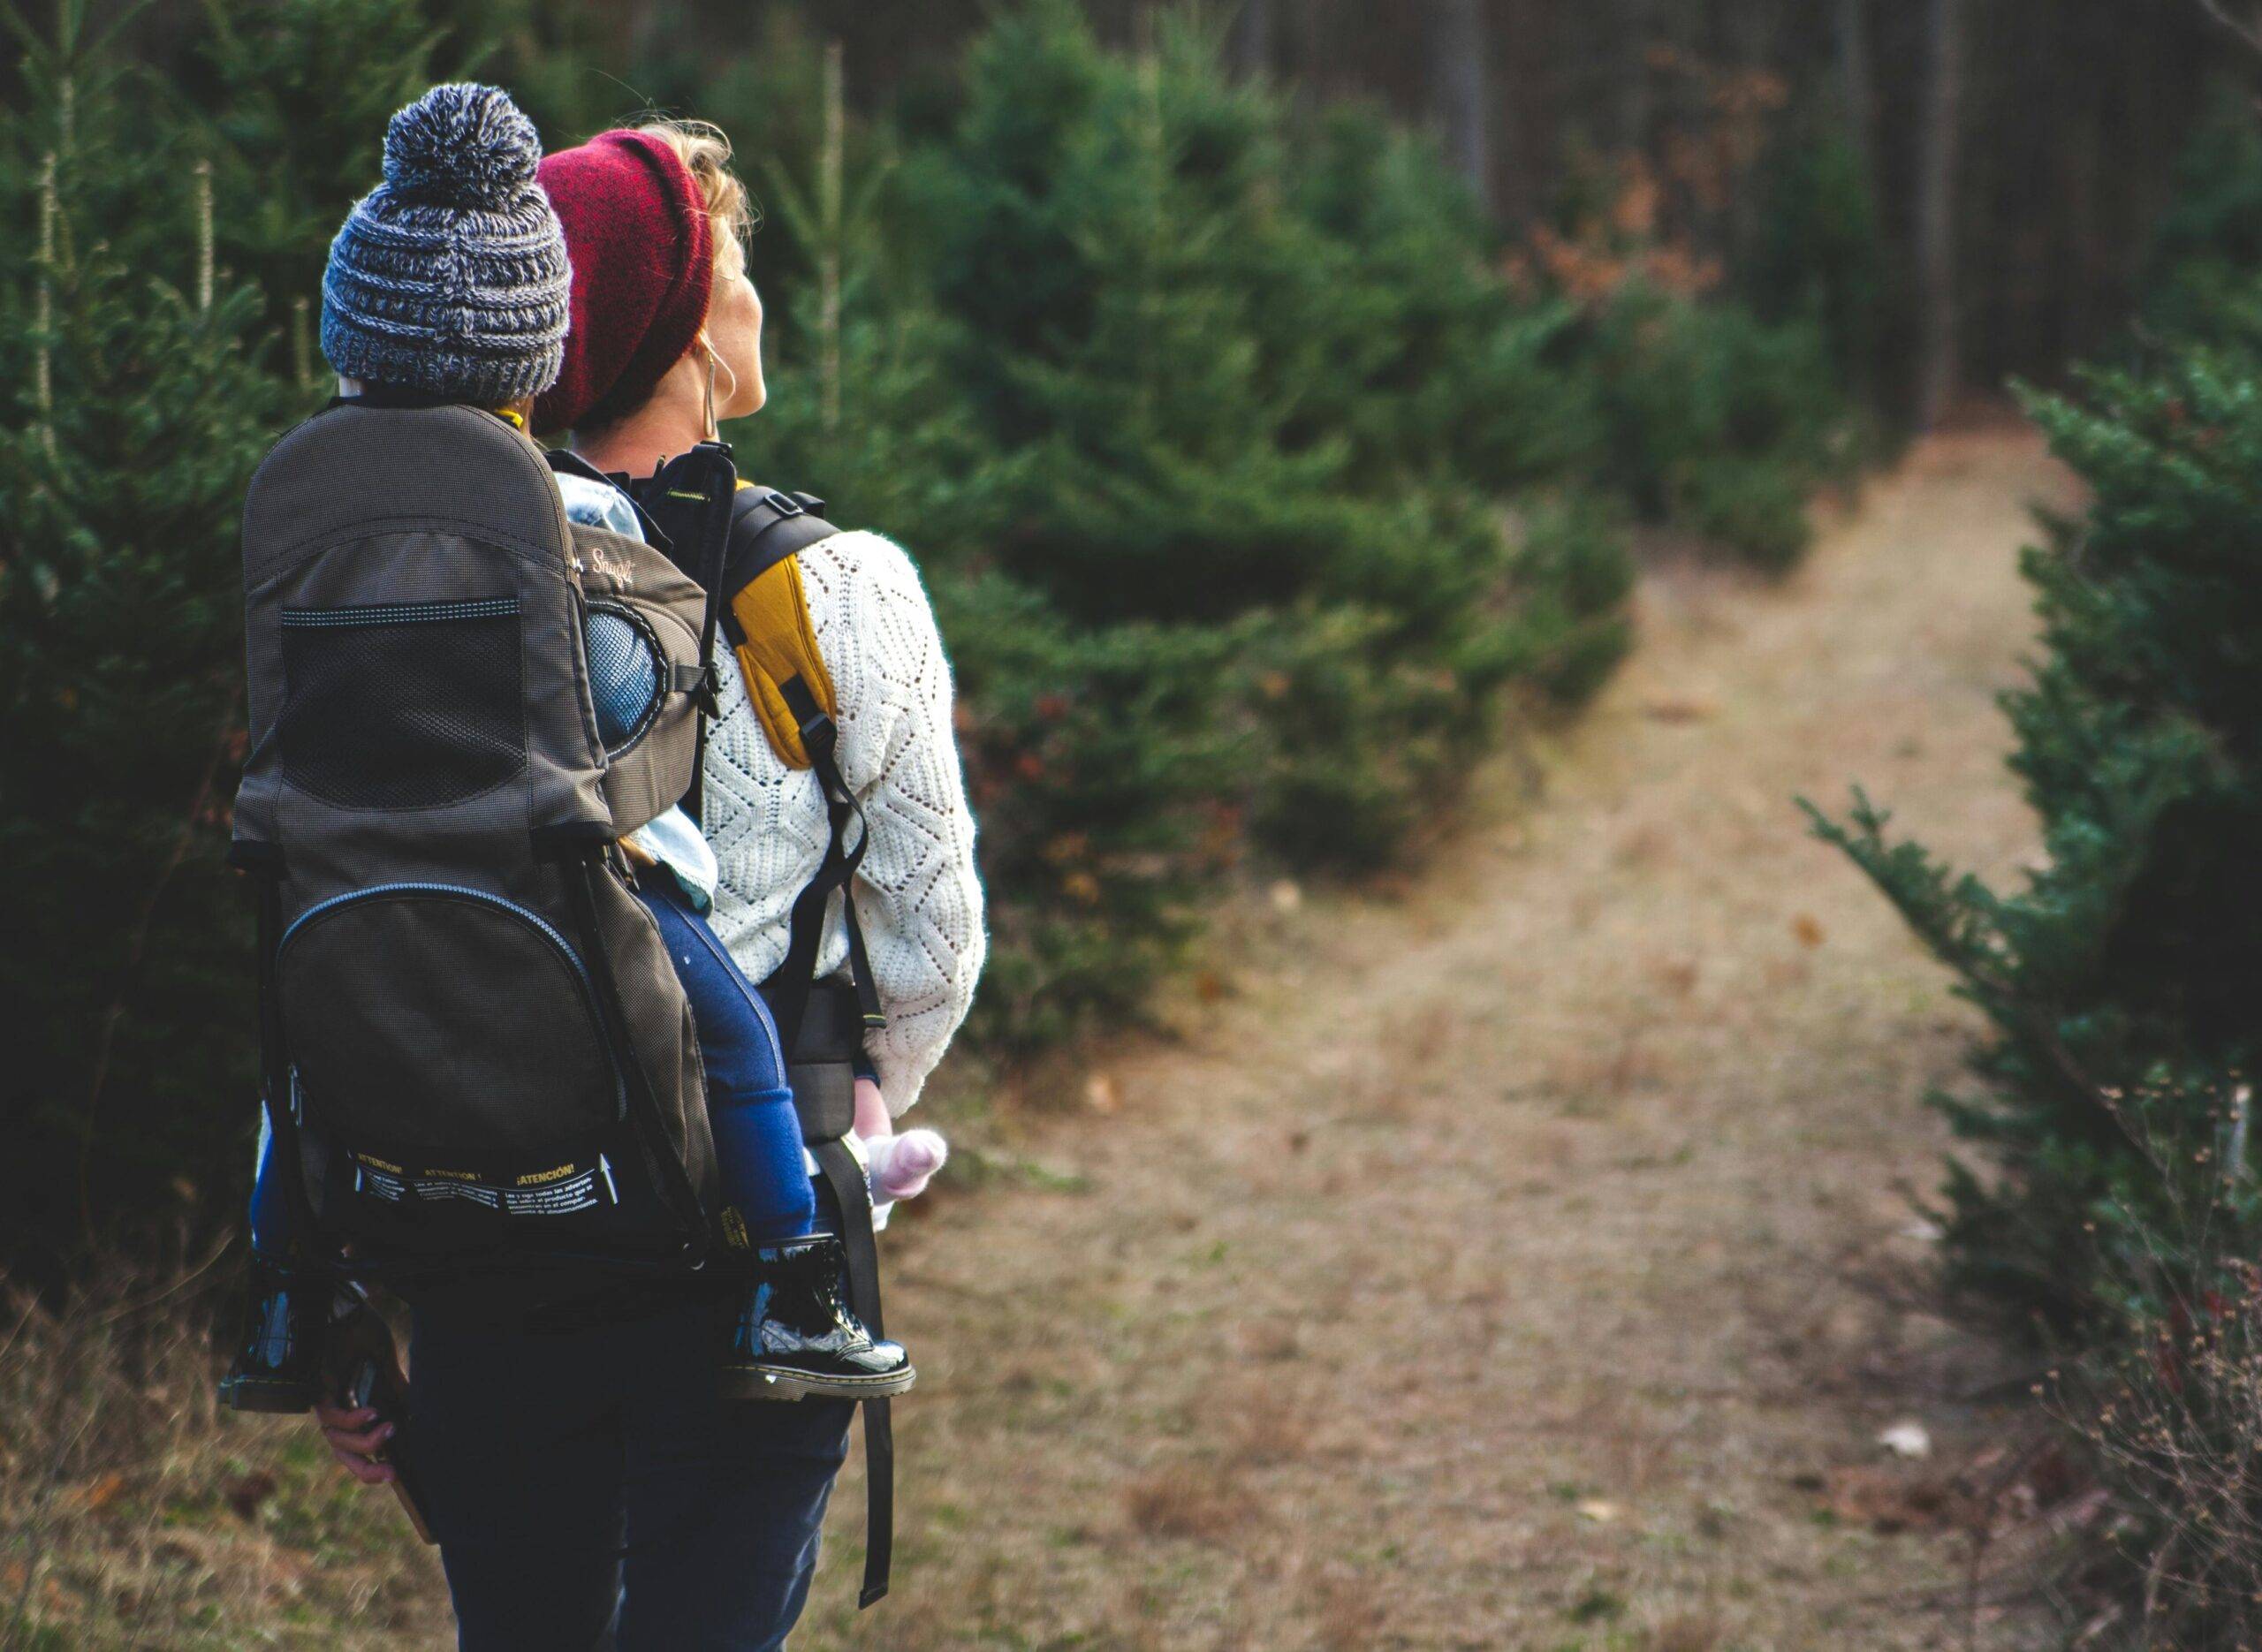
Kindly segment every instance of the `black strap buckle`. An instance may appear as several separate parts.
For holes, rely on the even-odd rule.
[[[695,664],[676,664],[672,669],[669,684],[670,692],[692,695],[695,699],[702,714],[712,721],[719,716],[720,672],[712,659]]]
[[[793,496],[775,489],[764,489],[757,494],[757,502],[771,510],[781,519],[800,516],[805,513],[803,505]]]
[[[829,757],[837,744],[838,732],[836,725],[829,716],[820,711],[797,724],[797,730],[804,749],[814,761]]]

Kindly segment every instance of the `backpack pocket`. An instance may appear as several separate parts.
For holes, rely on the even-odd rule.
[[[280,610],[285,693],[278,727],[284,778],[300,791],[341,808],[384,810],[436,807],[463,801],[498,786],[526,769],[528,755],[519,599],[505,595],[461,601]]]
[[[546,1159],[557,1144],[605,1135],[624,1116],[626,1090],[599,1017],[588,972],[563,935],[535,911],[482,890],[439,883],[402,882],[364,889],[315,904],[287,928],[277,952],[277,978],[285,1031],[310,1122],[346,1146],[405,1160],[500,1167]]]

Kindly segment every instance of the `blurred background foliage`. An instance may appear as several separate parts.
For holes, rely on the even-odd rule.
[[[1120,4],[464,4],[459,0],[233,0],[119,6],[7,0],[0,216],[0,681],[4,681],[4,989],[24,1029],[5,1079],[10,1152],[0,1162],[0,1254],[57,1274],[90,1242],[121,1232],[199,1234],[235,1208],[251,1095],[246,913],[217,860],[241,743],[233,521],[243,481],[273,436],[328,394],[311,315],[330,233],[376,171],[385,116],[431,80],[471,74],[509,85],[556,148],[656,108],[720,124],[764,210],[753,262],[769,308],[773,405],[731,435],[749,473],[825,496],[837,519],[899,535],[919,558],[953,647],[997,944],[969,1038],[1009,1055],[1135,1011],[1222,886],[1254,873],[1358,874],[1407,852],[1501,728],[1565,715],[1602,682],[1623,648],[1636,549],[1670,535],[1777,571],[1796,561],[1816,486],[1848,476],[1917,413],[1910,340],[1927,337],[1908,227],[1925,183],[1903,101],[1939,45],[1895,8],[1660,0],[1438,10],[1256,0],[1231,11]],[[2098,44],[2051,100],[2019,101],[2035,73],[2002,3],[1962,44],[1968,116],[1956,364],[1977,384],[2106,337],[2161,204],[2203,38],[2182,19],[2128,29],[2103,3],[2048,9]],[[2243,209],[2205,162],[2167,230],[2179,270],[2221,253]],[[2001,134],[2016,107],[2079,151],[2008,185],[1997,174],[2041,140]],[[2160,165],[2099,164],[2092,115]]]

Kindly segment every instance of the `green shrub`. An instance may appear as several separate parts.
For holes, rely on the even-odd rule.
[[[1503,278],[1500,245],[1461,179],[1443,166],[1430,139],[1407,133],[1371,109],[1355,105],[1325,111],[1291,151],[1288,201],[1308,231],[1280,247],[1286,258],[1256,316],[1295,398],[1290,428],[1305,438],[1348,440],[1352,479],[1380,487],[1442,471],[1494,497],[1522,484],[1555,480],[1590,467],[1601,438],[1589,384],[1572,369],[1566,339],[1577,314],[1567,300],[1532,299]]]
[[[2262,650],[2262,396],[2251,358],[2183,349],[2149,374],[2087,374],[2079,399],[2035,398],[2030,410],[2094,495],[2082,520],[2058,523],[2024,565],[2038,593],[2045,647],[2031,684],[2005,700],[2018,740],[2013,762],[2042,822],[2046,863],[2015,893],[1954,876],[1917,845],[1889,839],[1885,816],[1863,801],[1847,823],[1817,821],[1875,880],[1993,1021],[1993,1035],[1973,1058],[1978,1097],[1942,1102],[1961,1136],[1986,1150],[1986,1171],[1959,1165],[1947,1187],[1951,1254],[1958,1277],[2100,1353],[2102,1402],[2078,1417],[2100,1445],[2099,1466],[2149,1527],[2161,1613],[2147,1625],[2180,1646],[2236,1645],[2237,1591],[2262,1575],[2251,1484],[2238,1487],[2234,1459],[2175,1461],[2175,1450],[2262,1432],[2251,1387],[2205,1385],[2243,1371],[2213,1360],[2222,1344],[2206,1329],[2249,1303],[2262,1222],[2251,1112],[2262,994],[2262,701],[2253,674]],[[2129,1430],[2137,1408],[2165,1403],[2129,1390],[2129,1361],[2190,1360],[2181,1415]],[[2174,1470],[2190,1471],[2182,1501],[2163,1502]],[[2226,1483],[2249,1501],[2220,1503]]]
[[[2176,169],[2171,203],[2156,229],[2150,253],[2143,314],[2147,328],[2158,335],[2262,348],[2262,292],[2253,277],[2262,267],[2262,123],[2256,120],[2251,90],[2228,82],[2218,87]]]
[[[1597,314],[1582,359],[1595,375],[1605,443],[1602,478],[1627,493],[1646,514],[1709,535],[1762,566],[1779,570],[1795,560],[1809,542],[1803,502],[1818,485],[1848,472],[1855,458],[1848,411],[1816,325],[1810,319],[1769,325],[1734,303],[1704,303],[1636,282],[1620,288]]]
[[[0,201],[27,233],[0,238],[0,765],[8,802],[0,815],[0,991],[12,1031],[4,1080],[8,1150],[0,1156],[0,1247],[49,1278],[63,1256],[122,1229],[141,1239],[167,1229],[241,1175],[253,1099],[247,908],[222,860],[243,736],[238,517],[248,474],[291,405],[261,368],[260,299],[216,270],[198,172],[145,118],[149,87],[139,73],[72,61],[72,125],[57,122],[57,81],[36,75],[27,120],[11,128],[33,148],[0,154]]]
[[[1913,845],[1888,844],[1880,815],[1865,808],[1827,834],[1852,851],[1996,1021],[1999,1036],[1978,1058],[1985,1099],[1954,1109],[1959,1129],[1995,1150],[2008,1179],[1960,1178],[1955,1189],[1959,1249],[1979,1276],[2072,1325],[2092,1313],[2097,1248],[2084,1239],[2100,1201],[2143,1206],[2154,1180],[2115,1098],[2168,1084],[2174,1095],[2224,1095],[2256,1054],[2255,992],[2262,988],[2262,931],[2224,914],[2262,910],[2262,867],[2251,852],[2262,824],[2262,697],[2252,693],[2251,661],[2262,640],[2262,407],[2250,365],[2191,352],[2151,376],[2091,373],[2083,399],[2038,398],[2032,413],[2097,496],[2085,519],[2059,524],[2024,564],[2039,593],[2046,648],[2032,684],[2005,701],[2020,743],[2013,762],[2042,820],[2047,864],[2015,895],[1953,879]],[[2217,1119],[2153,1109],[2143,1129],[2189,1151],[2214,1141]],[[2224,1075],[2220,1087],[2192,1081],[2209,1070]]]
[[[1832,110],[1824,128],[1776,147],[1757,254],[1738,284],[1769,322],[1809,321],[1818,329],[1838,383],[1858,390],[1874,376],[1888,295],[1886,272],[1890,267],[1871,180],[1840,112]]]
[[[954,330],[951,383],[998,462],[1007,528],[994,548],[997,565],[1075,622],[1244,626],[1259,640],[1221,716],[1253,739],[1230,804],[1274,853],[1351,867],[1372,864],[1437,803],[1487,729],[1499,690],[1537,649],[1525,633],[1524,593],[1494,500],[1561,462],[1539,440],[1552,371],[1539,365],[1559,317],[1522,313],[1486,264],[1473,215],[1427,149],[1349,117],[1331,126],[1350,179],[1323,186],[1319,163],[1291,169],[1280,138],[1286,115],[1267,93],[1230,82],[1198,27],[1173,24],[1143,59],[1107,54],[1074,7],[1051,4],[1003,17],[972,49],[965,106],[944,142],[907,157],[905,196],[921,214],[908,238],[932,261],[934,301]]]

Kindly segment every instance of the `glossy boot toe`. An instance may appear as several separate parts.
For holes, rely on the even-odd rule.
[[[898,1394],[911,1387],[916,1373],[901,1345],[873,1338],[847,1304],[845,1288],[846,1252],[836,1236],[821,1235],[757,1248],[753,1253],[754,1282],[735,1324],[723,1376],[724,1392],[731,1398],[786,1400],[812,1397],[871,1398]]]

